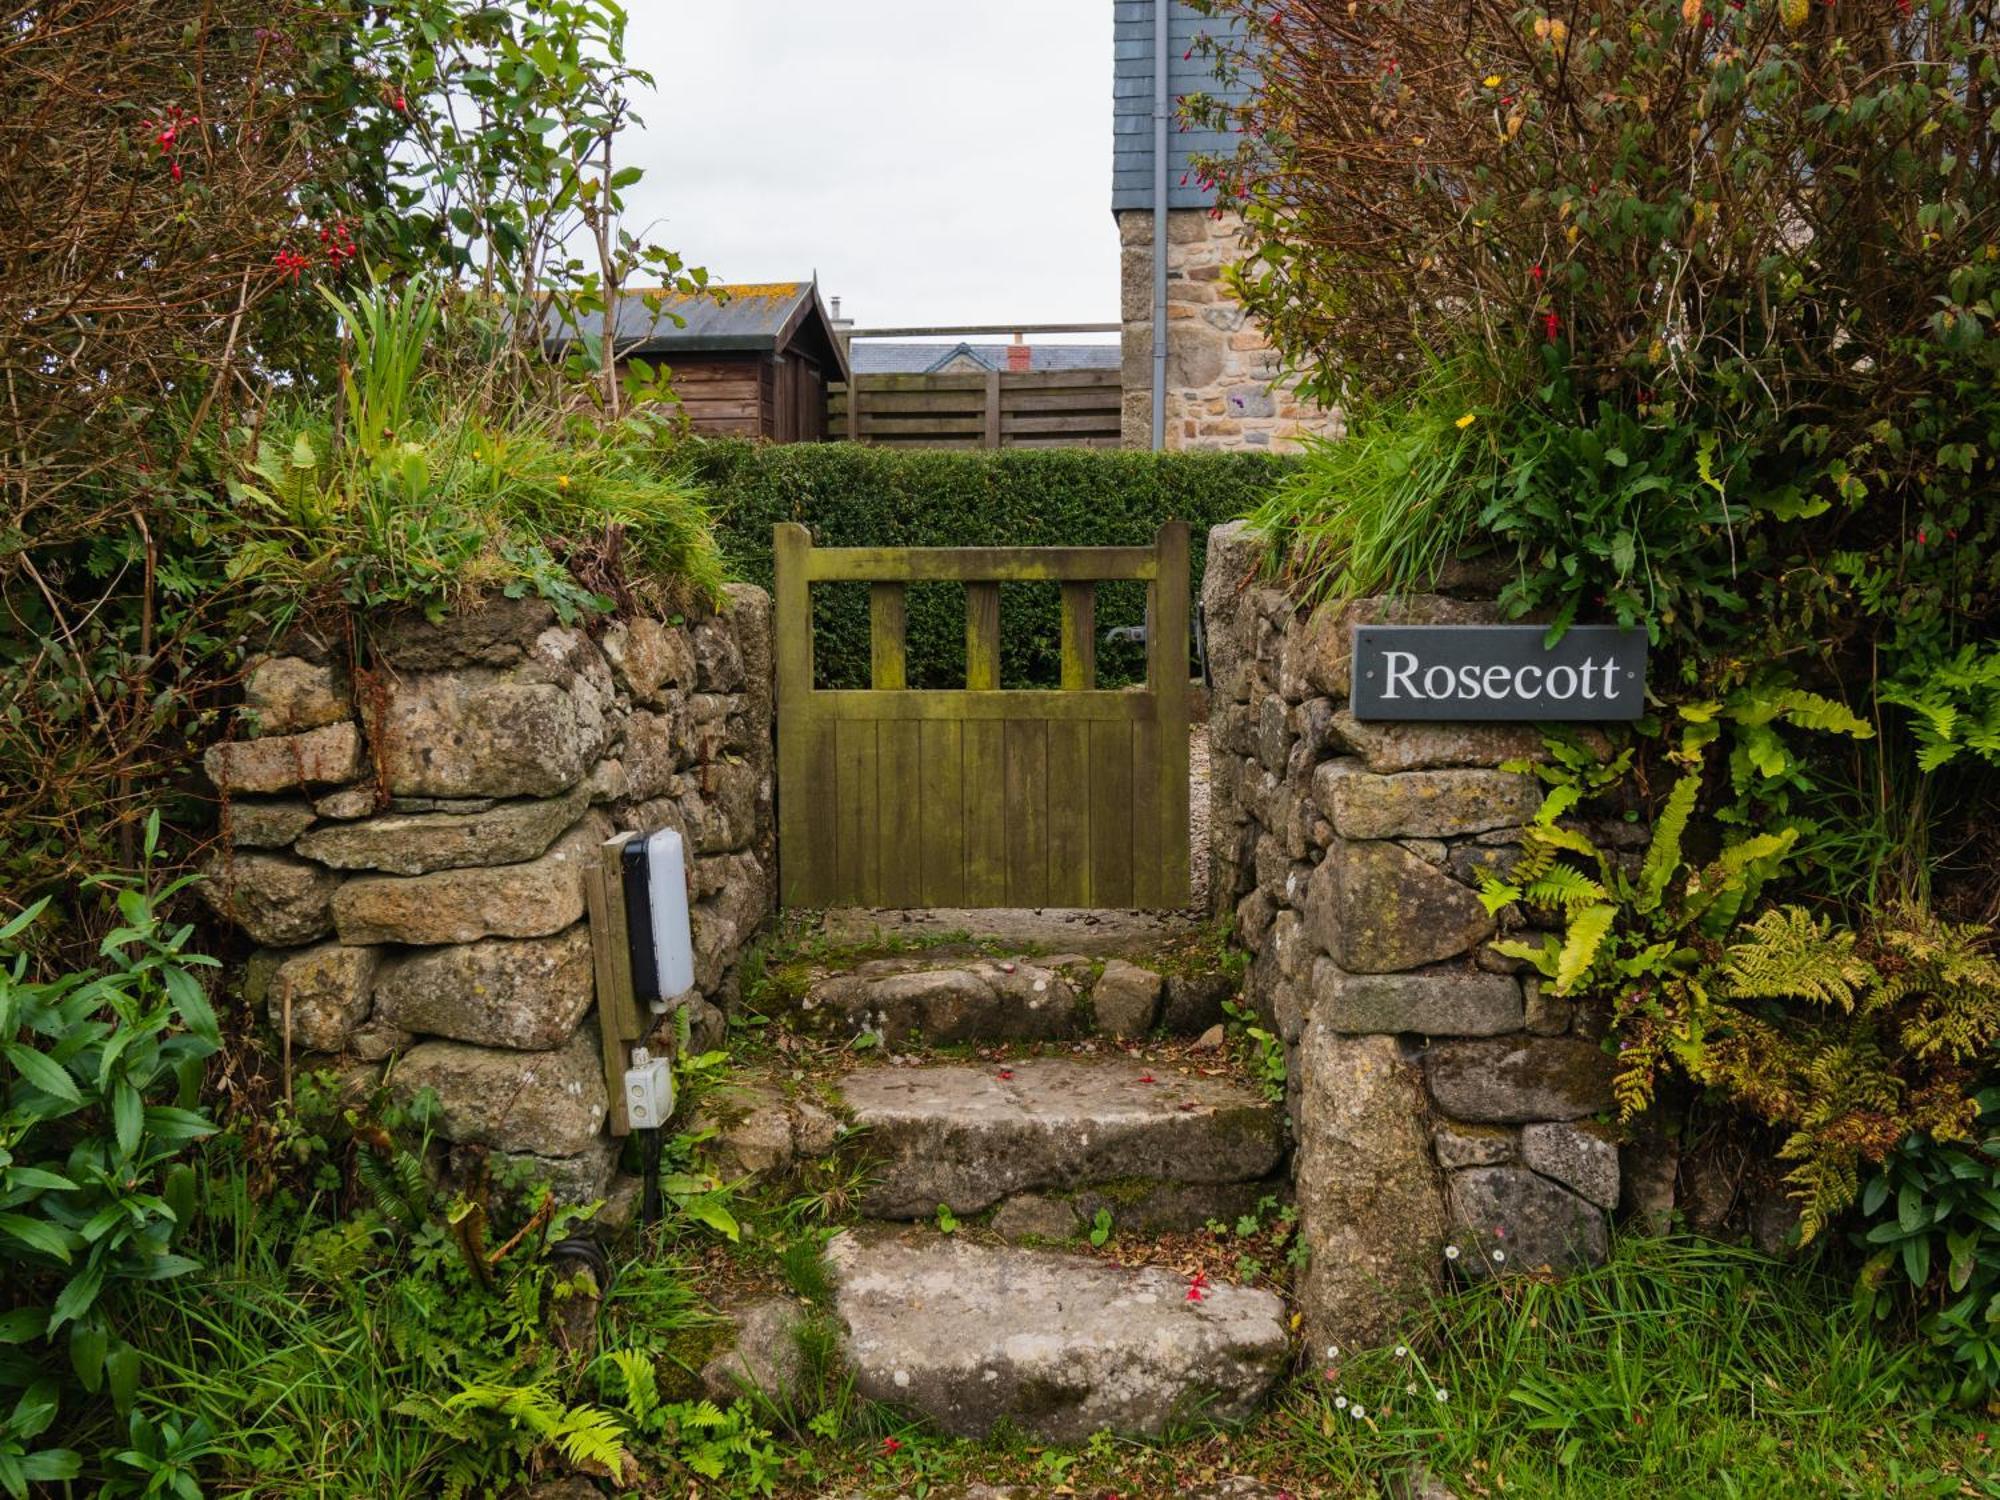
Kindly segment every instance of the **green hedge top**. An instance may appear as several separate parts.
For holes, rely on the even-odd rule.
[[[1283,456],[1247,453],[1165,453],[1063,449],[966,452],[892,450],[841,443],[770,446],[737,440],[686,441],[676,455],[703,488],[718,518],[718,535],[731,573],[769,587],[772,580],[771,526],[784,520],[804,523],[821,546],[1126,545],[1150,543],[1161,522],[1180,518],[1191,527],[1193,582],[1198,589],[1208,528],[1248,513],[1295,462]],[[1054,686],[1059,680],[1059,611],[1055,584],[1007,585],[1002,595],[1003,685]],[[913,687],[955,687],[964,683],[963,588],[953,584],[919,584],[908,591],[908,655]],[[821,686],[866,686],[869,658],[867,590],[865,584],[835,584],[814,589],[816,672]],[[1143,587],[1108,583],[1099,588],[1098,632],[1143,621]],[[1143,676],[1143,648],[1099,645],[1100,679],[1108,686]]]

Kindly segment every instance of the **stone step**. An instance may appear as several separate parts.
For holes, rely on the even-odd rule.
[[[1143,1037],[1158,1028],[1180,1035],[1197,1035],[1223,1019],[1222,1004],[1236,993],[1236,981],[1226,973],[1168,973],[1120,958],[1101,960],[1080,954],[992,957],[959,949],[875,959],[814,976],[798,1004],[800,1023],[843,1038],[872,1033],[892,1049],[920,1041],[934,1045],[1065,1040],[1094,1032],[1120,1038]]]
[[[823,913],[821,934],[835,946],[856,947],[883,940],[933,942],[963,936],[972,941],[1053,953],[1076,953],[1094,957],[1117,956],[1138,959],[1200,936],[1203,924],[1187,912],[1065,908],[939,908],[911,909],[835,908]]]
[[[1130,1268],[1084,1256],[971,1243],[925,1231],[850,1231],[834,1238],[828,1249],[845,1360],[861,1395],[922,1413],[956,1436],[984,1437],[1003,1421],[1046,1441],[1075,1444],[1101,1428],[1136,1436],[1157,1436],[1176,1422],[1199,1416],[1230,1421],[1247,1417],[1279,1376],[1287,1350],[1282,1301],[1271,1292],[1220,1283],[1204,1285],[1191,1301],[1189,1278],[1161,1267]]]
[[[1004,1064],[865,1067],[841,1079],[840,1093],[854,1124],[865,1131],[859,1146],[875,1169],[861,1204],[864,1215],[890,1219],[929,1218],[942,1203],[959,1215],[976,1213],[1016,1194],[1062,1192],[1115,1183],[1242,1184],[1265,1178],[1280,1163],[1283,1141],[1282,1107],[1243,1083],[1230,1078],[1187,1076],[1122,1055],[1102,1058],[1049,1057]]]

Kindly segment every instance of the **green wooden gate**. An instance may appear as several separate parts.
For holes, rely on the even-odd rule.
[[[1147,548],[816,548],[802,525],[774,527],[780,890],[787,906],[1172,908],[1189,900],[1188,755],[1189,550],[1187,525],[1170,521]],[[1058,581],[1062,614],[1062,688],[1000,688],[1000,590],[1004,582]],[[967,682],[962,690],[919,690],[906,687],[905,587],[930,580],[965,583]],[[858,690],[815,690],[809,587],[836,580],[871,584],[872,687]],[[1097,582],[1122,578],[1148,583],[1148,675],[1143,689],[1106,690],[1095,685],[1095,594]]]

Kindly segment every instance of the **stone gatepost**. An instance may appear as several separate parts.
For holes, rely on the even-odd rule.
[[[1217,691],[1211,721],[1211,900],[1252,954],[1245,995],[1286,1043],[1301,1232],[1313,1255],[1299,1289],[1310,1347],[1374,1343],[1451,1267],[1464,1276],[1595,1263],[1607,1252],[1607,1215],[1620,1201],[1619,1137],[1608,1127],[1614,1067],[1594,1018],[1541,991],[1537,978],[1489,949],[1497,927],[1475,895],[1483,872],[1508,869],[1541,796],[1537,779],[1500,766],[1545,755],[1542,731],[1530,725],[1359,722],[1348,709],[1351,627],[1360,623],[1499,624],[1491,580],[1470,579],[1460,591],[1346,601],[1304,610],[1264,580],[1264,549],[1237,523],[1211,532],[1203,601]],[[1612,845],[1643,840],[1644,832],[1624,825],[1602,831]]]

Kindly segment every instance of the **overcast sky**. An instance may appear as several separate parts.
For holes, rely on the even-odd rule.
[[[806,279],[817,269],[823,291],[863,326],[993,322],[1112,321],[1118,316],[1118,243],[1110,211],[1112,6],[1105,0],[836,0],[729,0],[697,6],[686,0],[643,0],[631,6],[630,59],[656,76],[656,93],[637,102],[646,123],[621,142],[621,161],[645,167],[647,177],[628,194],[627,221],[727,282]]]

